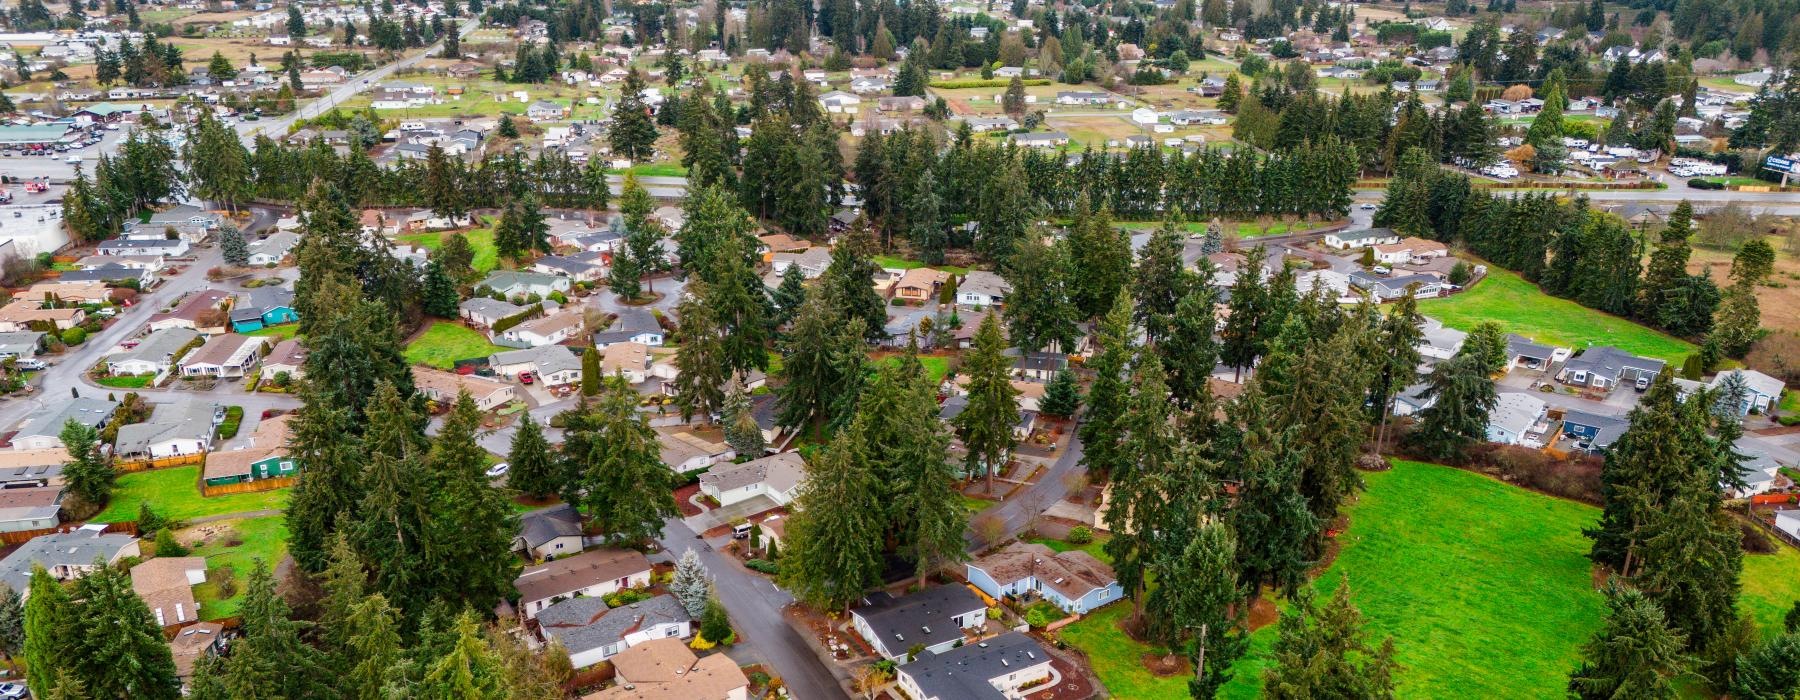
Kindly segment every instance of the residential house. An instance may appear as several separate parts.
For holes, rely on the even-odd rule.
[[[620,311],[613,322],[606,330],[594,334],[594,346],[602,351],[614,343],[633,342],[658,348],[664,344],[664,332],[658,320],[652,312],[642,308],[625,308]]]
[[[1123,591],[1112,569],[1089,553],[1079,550],[1056,552],[1041,544],[1019,541],[966,564],[966,574],[969,582],[993,598],[1039,595],[1068,613],[1084,614],[1123,598]]]
[[[1513,367],[1524,367],[1530,369],[1547,369],[1555,359],[1556,350],[1549,346],[1537,343],[1518,334],[1508,334],[1507,339],[1507,363],[1506,370],[1510,371]]]
[[[1711,382],[1711,388],[1716,391],[1724,387],[1728,378],[1735,376],[1741,376],[1745,394],[1735,408],[1739,416],[1747,415],[1752,410],[1766,414],[1779,405],[1781,395],[1785,389],[1784,383],[1779,379],[1755,370],[1734,369],[1718,373]]]
[[[1519,392],[1503,392],[1498,395],[1498,401],[1490,413],[1487,428],[1487,439],[1491,442],[1509,445],[1523,445],[1529,447],[1542,447],[1535,435],[1542,432],[1537,425],[1545,417],[1547,402],[1529,393]]]
[[[906,696],[915,700],[1006,700],[1028,696],[1026,686],[1039,686],[1054,678],[1051,656],[1031,637],[1016,631],[1010,631],[1002,635],[902,665],[897,670],[896,682]]]
[[[36,410],[23,426],[11,439],[12,450],[40,450],[59,449],[65,447],[60,438],[61,431],[68,422],[73,421],[97,431],[105,427],[114,416],[118,405],[115,401],[89,397],[77,397],[49,403]]]
[[[1022,147],[1037,148],[1054,148],[1067,145],[1069,141],[1068,133],[1057,131],[1045,132],[1015,133],[1009,136],[1010,140],[1015,144]]]
[[[174,229],[182,240],[195,244],[205,241],[214,229],[218,228],[225,221],[220,214],[204,210],[191,205],[177,205],[166,210],[153,213],[147,221],[128,220],[124,223],[124,238],[164,239],[168,229]]]
[[[144,337],[137,346],[120,353],[109,356],[106,360],[110,373],[117,375],[155,375],[171,370],[190,346],[200,339],[200,334],[193,330],[181,327],[171,327],[155,331]]]
[[[478,289],[484,287],[499,293],[508,298],[527,297],[534,295],[545,299],[553,292],[567,293],[571,288],[571,280],[566,277],[540,273],[502,270],[490,273],[487,277],[477,284]]]
[[[0,359],[12,358],[21,359],[32,359],[44,346],[45,331],[16,331],[0,332]]]
[[[719,462],[731,459],[735,454],[716,432],[705,434],[683,427],[664,427],[657,429],[661,460],[673,471],[682,474],[707,468]]]
[[[951,274],[932,268],[921,267],[906,270],[898,281],[893,285],[892,290],[895,298],[909,301],[928,302],[935,300],[939,289],[951,279]]]
[[[290,338],[277,343],[264,359],[260,373],[263,380],[271,380],[284,373],[291,379],[300,379],[304,377],[304,369],[305,349],[300,340]]]
[[[1566,384],[1605,391],[1609,391],[1621,385],[1632,385],[1641,380],[1650,380],[1662,371],[1666,363],[1660,360],[1636,356],[1612,346],[1595,346],[1568,360],[1558,373],[1556,379]]]
[[[568,111],[563,105],[545,100],[537,100],[527,107],[526,116],[531,120],[535,122],[562,119],[567,115]]]
[[[108,301],[111,297],[111,291],[103,281],[83,281],[79,282],[39,282],[17,293],[14,297],[46,304],[52,303],[69,304],[98,304]]]
[[[582,700],[747,700],[749,681],[735,660],[720,652],[699,658],[678,638],[651,639],[631,646],[610,659],[615,673],[615,684],[599,692],[585,696]]]
[[[66,483],[63,474],[64,467],[70,460],[69,452],[64,448],[59,446],[49,448],[0,450],[0,493],[9,490],[23,490],[49,486],[59,487]]]
[[[1210,125],[1224,125],[1228,120],[1225,114],[1216,110],[1180,110],[1168,114],[1170,124],[1177,126]]]
[[[1107,105],[1114,101],[1114,97],[1109,93],[1101,91],[1059,91],[1055,97],[1055,102],[1060,105]]]
[[[980,308],[990,308],[1002,305],[1006,296],[1010,291],[1010,284],[998,274],[984,270],[975,270],[968,273],[958,282],[956,304]]]
[[[217,290],[200,290],[189,295],[169,312],[151,315],[148,326],[152,332],[175,328],[185,329],[206,333],[223,333],[229,321],[229,314],[222,308],[231,297],[228,293]]]
[[[1373,228],[1353,231],[1342,231],[1327,233],[1322,240],[1329,247],[1340,250],[1348,250],[1386,244],[1394,244],[1400,241],[1400,235],[1391,229],[1385,228]]]
[[[530,347],[554,345],[579,336],[584,326],[583,315],[578,311],[565,311],[528,320],[504,331],[499,335],[508,345]]]
[[[19,298],[0,308],[0,332],[16,333],[30,331],[34,325],[50,324],[59,330],[66,330],[81,324],[86,318],[85,310],[78,308],[45,309],[41,303]]]
[[[1424,274],[1385,276],[1363,271],[1350,274],[1350,284],[1356,288],[1362,290],[1377,300],[1383,302],[1394,300],[1405,296],[1409,287],[1413,288],[1415,297],[1423,299],[1441,296],[1445,291],[1442,281],[1435,276]]]
[[[223,633],[223,625],[215,622],[199,622],[181,629],[169,643],[178,678],[182,681],[184,692],[198,662],[204,659],[215,656],[223,651],[221,640]]]
[[[1380,244],[1373,246],[1374,256],[1377,262],[1390,265],[1409,262],[1420,263],[1448,255],[1448,248],[1442,243],[1414,237],[1408,237],[1396,243]]]
[[[239,449],[213,452],[207,456],[201,479],[209,486],[220,486],[266,479],[294,476],[297,466],[289,451],[289,440],[292,433],[293,414],[285,414],[260,421],[250,438],[250,444]]]
[[[59,485],[0,489],[0,532],[16,532],[46,529],[58,526],[60,521],[63,487]]]
[[[929,103],[922,97],[916,96],[877,97],[877,110],[883,112],[912,112],[923,111]]]
[[[693,621],[678,600],[671,595],[664,594],[611,610],[602,599],[594,597],[577,597],[556,602],[537,614],[538,632],[547,644],[552,638],[562,643],[574,668],[585,668],[609,659],[631,647],[655,639],[683,639],[695,634]]]
[[[1598,453],[1610,447],[1629,428],[1629,420],[1620,416],[1611,416],[1576,410],[1566,410],[1563,414],[1561,432],[1563,436],[1576,441],[1576,447]]]
[[[888,90],[890,86],[886,79],[873,77],[860,77],[852,80],[850,84],[851,92],[860,95],[879,93]]]
[[[905,659],[914,646],[922,646],[932,654],[942,654],[965,640],[964,629],[983,628],[986,618],[986,604],[966,586],[952,584],[929,588],[897,598],[880,591],[863,596],[861,605],[851,611],[853,628],[884,658],[897,661]]]
[[[551,507],[528,512],[521,515],[519,535],[514,538],[514,550],[529,552],[534,562],[569,555],[583,551],[585,544],[580,513],[567,503]]]
[[[1434,318],[1425,317],[1421,327],[1422,335],[1417,348],[1423,358],[1430,361],[1442,361],[1451,359],[1461,350],[1468,334],[1463,331],[1446,326]]]
[[[76,270],[63,271],[58,278],[61,282],[89,282],[120,286],[135,285],[140,289],[148,289],[157,281],[154,273],[144,268],[113,264],[97,266]]]
[[[136,537],[121,533],[104,533],[104,525],[90,524],[69,532],[53,533],[32,538],[0,560],[0,581],[10,586],[23,598],[29,597],[29,582],[35,565],[42,565],[53,579],[60,581],[76,579],[104,566],[112,566],[128,557],[141,557],[141,551]]]
[[[267,237],[249,244],[249,264],[259,266],[266,266],[279,264],[291,254],[299,242],[298,232],[288,231],[279,231]]]
[[[276,286],[265,286],[249,290],[239,296],[230,313],[232,329],[243,334],[266,327],[298,322],[299,316],[293,305],[294,292],[286,287]]]
[[[96,246],[96,254],[104,256],[138,256],[179,257],[188,254],[190,243],[185,239],[140,238],[135,239],[117,238],[103,241]]]
[[[255,367],[264,344],[261,338],[228,333],[212,336],[200,347],[184,356],[178,364],[180,375],[190,377],[208,376],[226,378],[240,378],[246,376]]]
[[[532,270],[540,273],[564,276],[576,281],[594,282],[602,279],[606,273],[606,267],[601,262],[601,254],[588,252],[579,255],[557,256],[546,256],[534,262]]]
[[[506,383],[473,375],[461,375],[416,364],[412,369],[415,387],[429,400],[445,405],[456,402],[460,393],[468,392],[479,410],[488,411],[496,409],[514,400],[515,396],[512,386]]]
[[[582,364],[580,355],[572,348],[558,345],[539,345],[526,349],[499,352],[489,356],[489,367],[501,376],[516,379],[521,373],[531,373],[546,386],[561,386],[580,382],[582,377]]]
[[[836,113],[853,114],[858,112],[862,99],[854,93],[835,90],[818,95],[818,103],[827,113]]]
[[[146,603],[160,627],[174,627],[199,620],[199,608],[192,591],[192,586],[206,582],[206,559],[197,556],[175,557],[159,557],[134,565],[130,570],[133,591]]]
[[[1067,368],[1068,359],[1066,354],[1046,351],[1034,351],[1016,355],[1013,365],[1013,375],[1031,381],[1050,382],[1057,373]]]
[[[122,459],[155,459],[204,453],[210,450],[217,426],[224,420],[224,408],[211,402],[189,400],[178,403],[158,404],[149,421],[119,426],[113,454]]]
[[[1009,116],[995,116],[991,117],[979,116],[964,117],[963,122],[968,125],[972,133],[982,133],[992,131],[1008,131],[1018,128],[1018,123]]]
[[[463,301],[459,305],[460,316],[467,321],[478,326],[491,327],[500,320],[524,312],[527,307],[486,297],[473,297]]]
[[[556,601],[579,596],[599,597],[627,588],[642,588],[650,585],[652,570],[649,560],[641,553],[629,550],[607,548],[587,551],[576,555],[525,568],[515,581],[520,603],[517,608],[526,620],[532,619]]]
[[[610,343],[601,353],[601,371],[604,376],[620,376],[629,384],[639,384],[645,382],[652,376],[653,368],[650,359],[648,346],[634,342]]]
[[[784,275],[790,266],[799,265],[804,280],[818,279],[829,265],[831,258],[831,251],[827,248],[820,246],[808,248],[798,252],[774,252],[771,257],[771,264],[773,271],[777,276]]]
[[[720,465],[699,476],[700,492],[711,497],[722,506],[731,506],[760,497],[766,497],[776,506],[785,506],[791,503],[805,477],[804,459],[796,452],[784,452],[763,457],[739,464]]]

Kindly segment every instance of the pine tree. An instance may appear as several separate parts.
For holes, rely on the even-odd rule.
[[[1121,295],[1110,312],[1101,321],[1096,332],[1098,349],[1087,365],[1096,375],[1088,390],[1086,420],[1078,427],[1078,436],[1084,444],[1083,467],[1097,478],[1108,476],[1119,470],[1125,457],[1121,443],[1123,435],[1117,423],[1125,411],[1129,395],[1129,388],[1124,375],[1125,367],[1135,352],[1132,342],[1134,335],[1130,320],[1132,304],[1128,295]]]
[[[1040,401],[1040,412],[1046,415],[1062,418],[1072,418],[1078,410],[1082,399],[1081,389],[1073,374],[1066,369],[1058,372],[1046,388],[1044,397]]]
[[[730,625],[728,614],[722,603],[717,599],[716,595],[709,595],[703,613],[700,617],[699,633],[702,638],[721,643],[728,641],[733,635]]]
[[[91,427],[70,419],[63,427],[58,437],[70,455],[72,461],[64,467],[63,476],[70,493],[86,503],[97,507],[105,505],[110,498],[116,474],[111,464],[99,451],[99,434]]]
[[[583,352],[582,361],[581,395],[585,397],[591,397],[599,394],[603,390],[604,380],[601,367],[601,355],[594,347],[590,346]]]
[[[1378,430],[1375,445],[1375,454],[1380,454],[1385,443],[1388,420],[1391,414],[1394,398],[1418,380],[1418,364],[1423,360],[1418,347],[1423,338],[1422,316],[1417,312],[1417,300],[1413,289],[1409,288],[1404,296],[1390,308],[1380,323],[1378,353],[1375,359],[1369,395],[1379,415]]]
[[[384,697],[383,690],[397,667],[402,661],[402,642],[399,630],[398,612],[381,594],[373,594],[356,603],[344,623],[344,636],[348,641],[345,657],[349,662],[342,689],[346,696],[360,700],[380,700]]]
[[[232,653],[223,664],[217,680],[231,698],[308,697],[326,693],[327,671],[323,654],[300,639],[302,624],[290,619],[290,608],[276,591],[276,586],[267,564],[258,558],[248,576],[244,603],[241,608],[242,638],[233,643]]]
[[[1077,334],[1077,310],[1071,297],[1073,290],[1072,271],[1064,244],[1045,244],[1042,236],[1028,235],[1021,240],[1004,270],[1010,288],[1006,300],[1006,318],[1009,338],[1023,351],[1031,352],[1049,349],[1065,351],[1073,348]]]
[[[220,228],[220,246],[223,258],[228,264],[240,266],[247,265],[249,261],[248,247],[241,232],[234,226],[228,224]]]
[[[888,486],[882,498],[888,509],[884,524],[897,553],[914,563],[914,570],[923,586],[928,575],[947,563],[966,559],[967,514],[958,487],[957,474],[948,457],[949,437],[939,416],[936,389],[918,359],[916,344],[910,343],[905,354],[876,368],[876,376],[859,399],[854,430],[864,440],[862,447],[878,483]]]
[[[472,399],[465,392],[460,394],[444,421],[424,460],[429,493],[429,519],[426,531],[428,558],[434,566],[422,580],[433,586],[434,598],[458,607],[489,611],[503,596],[510,595],[520,564],[510,550],[520,519],[504,492],[491,486],[485,472],[490,457],[475,440],[482,418]]]
[[[1601,472],[1603,514],[1598,526],[1585,532],[1594,542],[1588,557],[1627,576],[1635,576],[1644,565],[1646,542],[1656,526],[1696,528],[1699,522],[1660,522],[1659,514],[1674,509],[1677,501],[1696,491],[1714,491],[1719,474],[1717,450],[1706,435],[1708,406],[1700,406],[1704,401],[1683,403],[1670,371],[1659,375],[1629,415],[1630,428],[1611,446]],[[1701,540],[1667,544],[1691,548],[1685,553],[1670,553],[1675,557],[1698,555],[1708,543]],[[1688,621],[1671,618],[1673,625],[1687,625]],[[1735,587],[1736,570],[1730,572]],[[1680,565],[1669,561],[1660,566]]]
[[[564,500],[584,508],[601,531],[621,542],[635,542],[655,537],[662,531],[663,521],[678,514],[669,467],[663,463],[657,434],[636,410],[636,394],[629,388],[613,382],[586,414],[577,416],[569,427],[563,450],[574,478],[565,487]]]
[[[1467,352],[1466,348],[1455,357],[1436,366],[1427,379],[1429,385],[1424,395],[1434,403],[1420,413],[1420,421],[1415,431],[1410,437],[1425,453],[1437,459],[1456,459],[1462,456],[1467,447],[1485,438],[1489,415],[1499,401],[1494,383],[1480,358]]]
[[[164,642],[162,628],[144,601],[133,591],[130,575],[122,569],[103,567],[78,578],[70,595],[76,603],[72,622],[74,647],[60,660],[69,678],[79,679],[89,693],[98,697],[172,699],[180,697],[180,686],[169,647]]]
[[[25,613],[21,596],[8,584],[0,583],[0,652],[8,661],[22,652],[25,641]]]
[[[1260,245],[1247,253],[1230,291],[1228,306],[1229,312],[1225,327],[1219,333],[1221,341],[1220,360],[1236,369],[1240,378],[1243,368],[1251,366],[1266,349],[1264,339],[1272,322],[1272,291],[1260,275],[1266,252]]]
[[[801,600],[819,609],[846,610],[867,588],[880,583],[882,519],[879,486],[861,448],[862,439],[854,424],[807,460],[806,477],[795,500],[796,507],[787,527],[788,535],[779,580]]]
[[[1192,513],[1173,513],[1175,485],[1171,481],[1179,438],[1171,421],[1173,411],[1160,362],[1150,350],[1140,350],[1131,381],[1136,390],[1129,399],[1127,411],[1118,420],[1125,457],[1110,475],[1110,498],[1105,523],[1114,536],[1104,544],[1123,590],[1133,601],[1135,619],[1143,620],[1148,574],[1160,539],[1176,524]],[[1168,642],[1180,633],[1160,635]]]
[[[610,144],[614,153],[635,162],[648,160],[653,154],[657,131],[648,106],[644,100],[643,95],[646,85],[634,67],[628,73],[623,83],[621,97],[614,109],[612,126],[609,132]]]
[[[1800,636],[1790,632],[1770,639],[1749,653],[1736,659],[1733,678],[1729,688],[1730,697],[1745,700],[1779,700],[1792,697],[1800,688],[1800,665],[1796,665],[1795,660],[1800,658]]]
[[[772,295],[773,314],[770,320],[772,326],[776,328],[784,327],[794,320],[806,298],[806,289],[804,276],[799,265],[790,265],[782,275],[780,283]]]
[[[1182,235],[1176,230],[1177,216],[1166,221],[1149,239],[1139,256],[1131,293],[1137,303],[1133,319],[1143,328],[1149,344],[1159,344],[1169,336],[1178,305],[1194,282],[1186,273],[1182,257],[1183,247]]]
[[[464,700],[507,700],[509,694],[499,660],[491,653],[480,635],[476,613],[472,610],[465,610],[453,623],[453,638],[447,653],[432,662],[414,692],[420,698],[456,698]]]
[[[1290,597],[1304,584],[1309,543],[1324,524],[1315,518],[1299,488],[1304,450],[1296,443],[1293,429],[1277,426],[1269,398],[1254,390],[1238,403],[1236,418],[1245,426],[1235,460],[1239,488],[1237,505],[1229,514],[1238,542],[1236,550],[1240,580],[1253,600],[1265,584]]]
[[[1025,112],[1025,91],[1021,78],[1016,75],[1010,79],[1002,100],[1003,110],[1015,119],[1022,118]]]
[[[1072,299],[1082,318],[1094,318],[1107,312],[1116,298],[1125,288],[1131,276],[1131,254],[1130,243],[1123,230],[1112,227],[1110,214],[1103,209],[1097,213],[1082,206],[1068,236],[1070,257],[1073,267],[1081,272],[1072,285]]]
[[[1350,586],[1347,579],[1340,582],[1328,603],[1320,609],[1309,590],[1298,597],[1295,605],[1280,617],[1277,639],[1272,650],[1273,662],[1264,672],[1264,695],[1275,700],[1298,700],[1304,698],[1371,698],[1392,697],[1394,693],[1394,674],[1397,670],[1392,638],[1385,639],[1379,646],[1371,646],[1362,627],[1363,617],[1351,601]]]
[[[522,417],[520,427],[514,435],[508,456],[509,467],[508,485],[524,494],[539,498],[543,498],[562,492],[561,473],[550,451],[550,446],[540,427],[528,414]]]
[[[30,669],[29,684],[34,693],[47,693],[58,684],[64,673],[64,663],[70,660],[76,646],[75,614],[68,591],[39,564],[34,564],[24,611],[24,642],[23,649],[26,665]]]
[[[1214,267],[1203,257],[1199,269],[1176,304],[1168,322],[1167,335],[1155,346],[1168,373],[1171,398],[1184,410],[1210,412],[1211,397],[1209,381],[1219,360],[1220,345],[1215,338],[1217,291],[1209,282]]]
[[[752,404],[740,382],[732,382],[730,389],[726,394],[720,411],[724,421],[724,434],[727,442],[738,455],[753,458],[762,456],[766,449],[764,434],[755,417]]]
[[[1572,672],[1569,684],[1569,696],[1586,700],[1617,698],[1668,699],[1678,697],[1673,681],[1686,670],[1686,660],[1682,653],[1685,641],[1681,635],[1669,627],[1660,608],[1641,592],[1612,581],[1605,590],[1608,615],[1603,626],[1583,648],[1584,661]]]
[[[1708,338],[1726,357],[1741,358],[1747,354],[1752,344],[1761,336],[1759,304],[1752,288],[1747,285],[1739,284],[1729,288],[1716,312],[1712,331]]]
[[[1185,585],[1159,586],[1151,591],[1146,606],[1151,627],[1165,630],[1165,638],[1186,638],[1197,667],[1195,678],[1189,682],[1189,698],[1210,699],[1233,677],[1231,666],[1248,648],[1248,639],[1243,630],[1241,617],[1232,611],[1243,599],[1235,569],[1235,539],[1229,527],[1218,521],[1197,523],[1192,536],[1178,547],[1165,547],[1155,554],[1152,569],[1160,580],[1185,580]],[[1186,448],[1184,452],[1191,454],[1197,450]]]
[[[456,319],[459,315],[460,294],[458,294],[456,284],[445,271],[442,264],[436,260],[431,260],[427,264],[423,280],[422,299],[422,309],[427,315],[447,319]]]
[[[973,350],[962,367],[968,378],[968,406],[952,420],[967,449],[966,473],[972,474],[982,472],[986,474],[988,491],[992,493],[995,474],[1005,466],[1017,439],[1012,428],[1018,421],[1018,390],[1011,385],[1011,360],[1004,355],[1006,343],[997,318],[989,314],[975,333]]]
[[[1674,211],[1660,234],[1639,288],[1640,297],[1638,307],[1640,315],[1660,326],[1668,327],[1663,321],[1670,294],[1681,286],[1688,276],[1686,269],[1691,250],[1688,240],[1692,233],[1692,205],[1684,199]]]
[[[697,550],[690,548],[685,551],[677,562],[668,590],[681,604],[691,618],[698,619],[705,613],[711,594],[711,576],[700,561]]]
[[[863,336],[869,340],[878,340],[885,336],[883,329],[886,323],[885,303],[874,287],[874,277],[881,269],[872,259],[874,241],[867,228],[866,222],[859,222],[851,231],[843,235],[832,249],[830,263],[819,281],[831,308],[835,310],[842,321],[861,319]]]
[[[781,374],[786,381],[777,387],[777,423],[787,429],[807,427],[818,421],[843,422],[838,419],[853,415],[862,376],[861,371],[864,360],[862,319],[856,318],[845,324],[827,299],[825,288],[810,289],[781,347],[783,359]]]

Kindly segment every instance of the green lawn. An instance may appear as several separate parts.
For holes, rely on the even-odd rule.
[[[609,174],[623,174],[628,171],[641,177],[684,177],[687,173],[687,169],[678,163],[647,163],[635,165],[628,169],[623,170],[617,169],[608,169]]]
[[[1102,535],[1096,535],[1092,541],[1084,545],[1076,545],[1063,540],[1044,538],[1035,538],[1028,541],[1044,545],[1057,552],[1063,552],[1075,550],[1084,551],[1106,563],[1111,564],[1111,556],[1104,551],[1104,545],[1108,536]]]
[[[957,275],[966,275],[971,268],[948,265],[931,266],[922,261],[908,259],[886,255],[876,255],[871,258],[876,264],[884,268],[891,269],[907,270],[924,267],[930,267]]]
[[[199,517],[285,508],[290,494],[288,489],[227,495],[208,498],[202,496],[199,490],[200,465],[193,465],[129,473],[119,476],[107,508],[92,519],[96,522],[128,521],[137,519],[140,502],[148,501],[155,512],[162,517],[185,520]]]
[[[450,369],[456,360],[484,357],[508,349],[489,343],[482,334],[465,326],[451,322],[435,322],[421,335],[404,348],[404,357],[409,364],[424,364],[442,369]]]
[[[1514,273],[1489,265],[1487,277],[1466,291],[1448,298],[1420,301],[1420,311],[1454,328],[1470,330],[1483,321],[1497,321],[1506,331],[1533,338],[1540,342],[1579,350],[1598,345],[1612,345],[1631,353],[1678,363],[1696,349],[1696,345],[1615,316],[1584,307],[1572,301],[1547,295]]]
[[[272,573],[286,554],[288,534],[284,516],[272,516],[207,524],[212,527],[229,524],[243,544],[235,547],[227,546],[227,537],[216,536],[205,545],[194,549],[191,555],[206,557],[209,581],[194,587],[195,598],[201,604],[202,619],[215,620],[236,615],[243,601],[250,573],[257,559],[263,560]],[[223,597],[216,582],[225,568],[231,568],[237,589],[233,596]]]
[[[964,495],[961,498],[964,509],[968,514],[973,515],[998,504],[995,501]]]
[[[949,373],[950,363],[950,358],[931,356],[919,356],[919,360],[928,377],[934,384],[941,381]],[[890,356],[882,361],[886,363],[895,363],[899,362],[899,356]],[[777,367],[771,366],[767,373],[776,374]]]
[[[95,382],[103,386],[114,388],[128,389],[145,388],[154,379],[154,375],[122,375],[97,378]]]
[[[1730,186],[1768,186],[1778,184],[1757,179],[1752,177],[1736,176],[1717,176],[1702,178],[1708,181]]]
[[[281,340],[292,339],[297,335],[299,327],[296,322],[275,326],[266,326],[262,328],[244,333],[242,335],[257,337],[267,337]]]
[[[495,246],[491,218],[483,217],[484,227],[472,229],[463,233],[473,251],[472,267],[478,272],[487,273],[496,268],[498,263],[498,254]],[[428,231],[398,236],[398,241],[430,251],[434,251],[441,247],[443,239],[449,232]]]

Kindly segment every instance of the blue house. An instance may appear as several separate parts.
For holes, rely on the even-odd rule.
[[[1561,432],[1566,437],[1577,441],[1578,445],[1585,445],[1584,449],[1593,452],[1599,452],[1609,447],[1629,428],[1629,421],[1623,417],[1615,416],[1608,416],[1575,410],[1565,411]]]
[[[967,577],[970,583],[994,599],[1012,596],[1025,598],[1040,597],[1071,613],[1083,614],[1123,598],[1123,591],[1112,569],[1087,552],[1076,550],[1058,553],[1043,545],[1025,542],[1016,542],[967,564]]]
[[[285,287],[259,287],[239,296],[230,316],[233,330],[240,333],[254,331],[265,327],[297,322],[299,317],[293,306],[294,293]]]

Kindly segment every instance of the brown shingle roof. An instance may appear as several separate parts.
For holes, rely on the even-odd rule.
[[[1097,588],[1102,588],[1117,580],[1111,568],[1087,552],[1076,550],[1058,553],[1043,544],[1015,542],[1002,549],[969,564],[983,571],[1003,585],[1034,576],[1044,585],[1056,590],[1067,598],[1076,599]]]
[[[748,679],[739,667],[721,652],[698,659],[679,638],[662,638],[648,641],[631,647],[611,658],[619,682],[611,688],[585,696],[582,700],[724,700],[734,691],[748,686]]]
[[[203,557],[159,557],[134,566],[130,571],[133,589],[145,602],[154,615],[159,609],[162,613],[162,625],[173,626],[198,617],[198,607],[187,579],[187,572],[196,569],[204,571],[207,567]]]
[[[571,557],[524,569],[514,583],[522,601],[542,600],[569,593],[594,584],[623,578],[652,569],[650,563],[643,554],[635,551],[616,549],[596,549]]]

